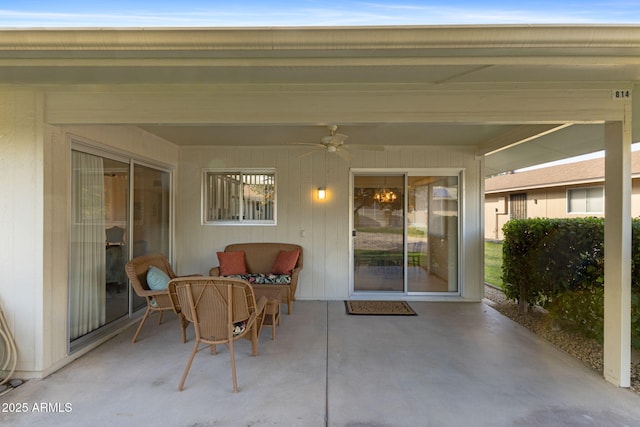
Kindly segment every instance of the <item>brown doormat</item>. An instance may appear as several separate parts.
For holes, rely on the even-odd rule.
[[[347,314],[356,315],[400,315],[415,316],[417,315],[413,309],[409,305],[409,304],[403,301],[345,301],[345,305]]]

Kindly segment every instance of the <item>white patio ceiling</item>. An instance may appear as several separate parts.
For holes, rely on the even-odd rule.
[[[350,87],[401,88],[406,91],[416,88],[534,87],[551,83],[558,85],[604,85],[629,87],[640,82],[640,26],[464,26],[457,27],[258,28],[232,29],[132,29],[0,30],[0,84],[79,85],[87,87],[125,85],[163,85],[190,88],[205,85],[242,87],[252,91],[282,87]],[[482,147],[477,154],[486,154],[486,174],[490,174],[604,149],[602,123],[513,123],[508,117],[490,122],[446,121],[427,118],[399,121],[369,120],[364,116],[356,120],[338,121],[340,132],[349,135],[348,144],[396,146],[423,145]],[[213,120],[208,123],[135,123],[146,130],[180,145],[280,145],[298,142],[317,142],[327,131],[322,116],[316,121],[292,119],[231,123]],[[639,121],[635,118],[634,136],[640,136]]]

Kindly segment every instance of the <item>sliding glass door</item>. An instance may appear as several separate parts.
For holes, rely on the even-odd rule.
[[[170,255],[170,172],[147,166],[133,163],[132,159],[105,154],[92,150],[72,150],[71,204],[72,208],[69,263],[69,340],[72,349],[91,341],[91,337],[97,332],[121,319],[126,319],[137,309],[144,305],[144,300],[130,291],[124,265],[132,257],[154,252]]]
[[[414,294],[458,292],[458,230],[459,226],[458,199],[458,175],[440,175],[409,171],[398,173],[354,173],[352,195],[353,218],[352,243],[353,278],[352,288],[354,293],[397,293]]]
[[[407,179],[408,190],[407,243],[408,262],[407,267],[407,292],[412,293],[439,292],[458,292],[458,286],[458,176],[443,176],[409,175]]]
[[[129,311],[128,287],[124,266],[128,259],[128,248],[126,238],[128,219],[129,163],[93,154],[73,150],[72,155],[72,212],[69,278],[69,340],[73,341],[97,329],[114,320],[128,315]]]
[[[170,173],[146,165],[134,164],[133,205],[132,242],[132,257],[155,253],[160,253],[170,258]],[[132,297],[134,310],[145,306],[145,300],[134,293]]]
[[[354,291],[379,291],[404,292],[404,236],[405,232],[404,207],[404,175],[355,175],[354,179],[353,198],[353,229]]]

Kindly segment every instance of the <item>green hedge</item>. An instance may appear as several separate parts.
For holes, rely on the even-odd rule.
[[[531,305],[538,305],[547,308],[552,316],[565,327],[577,330],[590,337],[602,340],[603,333],[604,259],[604,220],[599,218],[555,219],[535,218],[537,219],[511,220],[504,227],[502,280],[507,297],[518,301],[523,312]],[[632,343],[636,348],[640,347],[640,220],[634,219],[632,223]]]

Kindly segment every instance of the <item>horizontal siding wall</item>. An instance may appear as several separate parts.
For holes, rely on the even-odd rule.
[[[207,274],[210,268],[218,265],[216,253],[229,244],[241,242],[283,242],[300,244],[304,251],[304,265],[299,283],[297,297],[301,299],[339,299],[348,297],[350,220],[349,201],[349,177],[351,168],[402,168],[406,169],[427,168],[465,168],[467,196],[464,205],[473,210],[468,219],[466,242],[475,246],[476,254],[480,252],[481,239],[479,165],[472,154],[455,151],[437,150],[419,147],[381,151],[352,150],[352,159],[348,161],[320,149],[288,147],[186,147],[181,149],[177,187],[176,260],[180,274],[198,273]],[[277,175],[277,226],[241,226],[201,225],[201,181],[203,168],[275,168]],[[481,276],[481,260],[476,259],[467,261],[466,266],[474,270],[475,276]],[[329,197],[324,201],[315,200],[316,188],[325,186]],[[475,289],[469,293],[477,299],[480,291]]]

